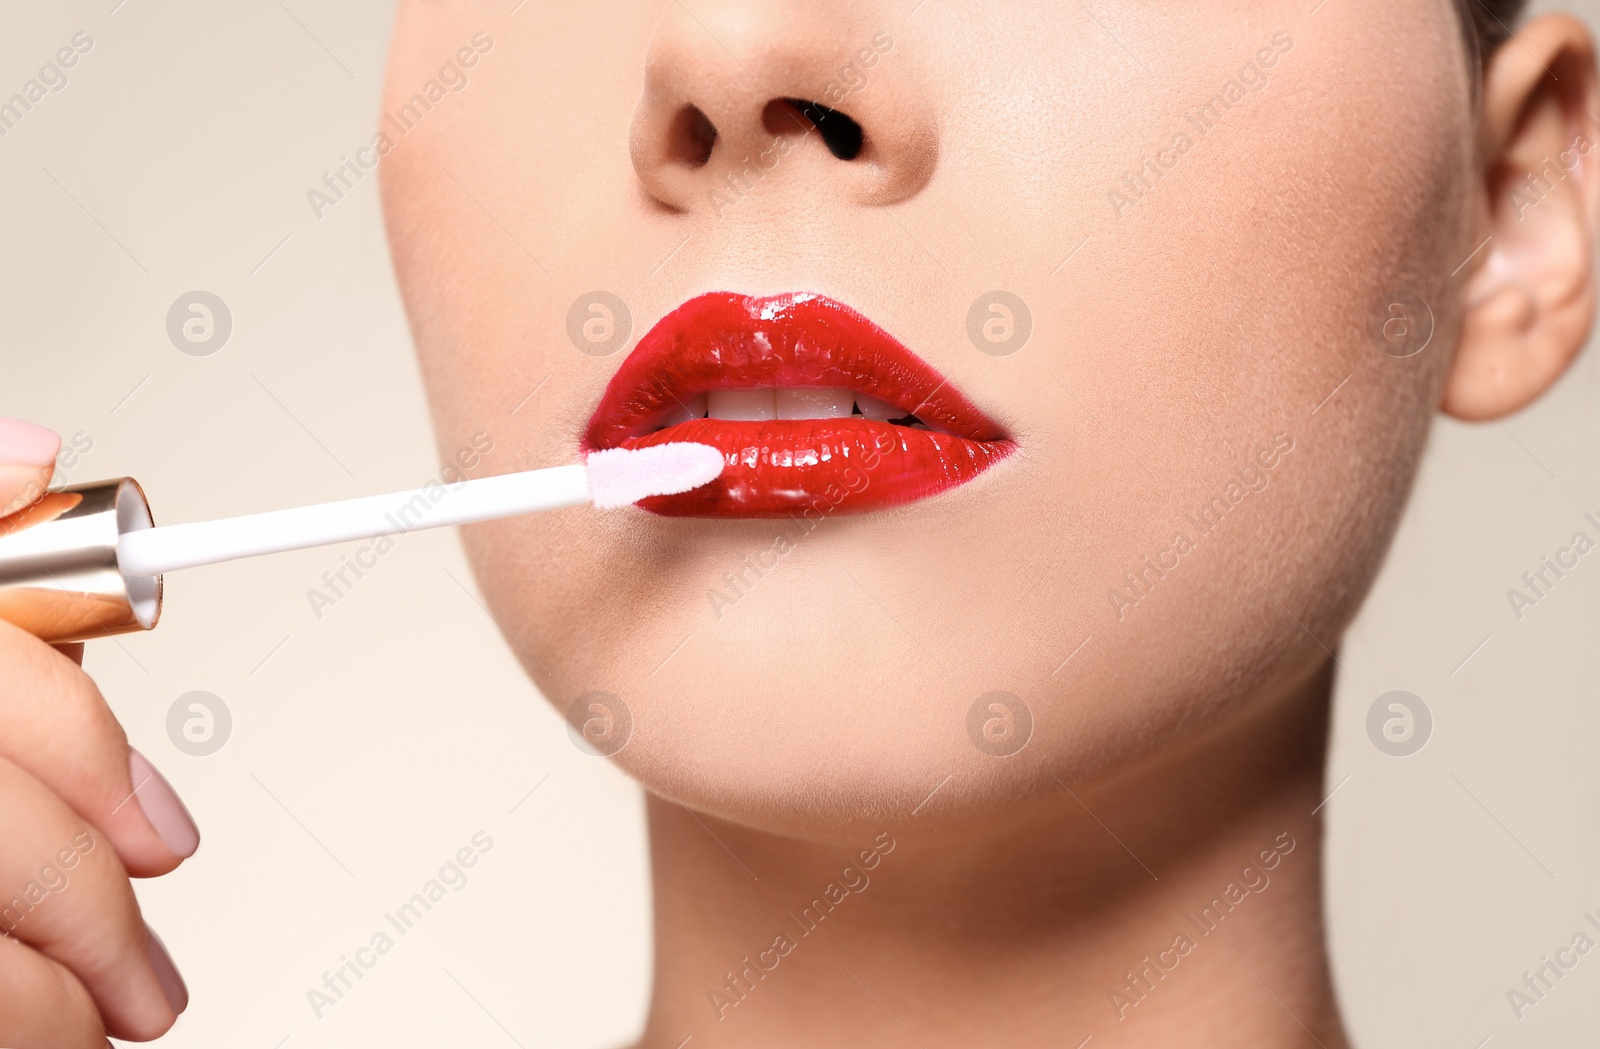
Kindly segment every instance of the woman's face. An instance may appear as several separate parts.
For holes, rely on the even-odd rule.
[[[705,0],[504,5],[409,1],[400,7],[380,129],[388,226],[445,457],[492,442],[482,473],[555,465],[672,422],[667,397],[713,415],[826,414],[876,392],[902,409],[930,404],[932,431],[867,420],[686,423],[708,440],[851,448],[890,435],[858,486],[818,467],[739,463],[715,498],[664,507],[713,517],[580,508],[471,527],[465,540],[494,614],[550,701],[582,722],[611,709],[617,762],[651,789],[739,821],[817,836],[911,812],[939,783],[945,812],[969,811],[1098,774],[1305,682],[1333,646],[1373,575],[1402,504],[1450,360],[1477,206],[1467,54],[1448,0],[1012,3]],[[859,123],[863,146],[851,160],[848,123],[825,141],[784,99],[821,104]],[[717,394],[717,389],[837,386],[861,395]],[[785,298],[766,303],[705,295],[826,297],[862,315]]]

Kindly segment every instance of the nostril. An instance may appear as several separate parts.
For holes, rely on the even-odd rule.
[[[762,126],[767,133],[773,135],[802,135],[810,133],[816,127],[811,121],[802,115],[796,105],[785,99],[773,99],[767,103],[762,112]]]
[[[709,161],[718,133],[715,127],[706,115],[694,105],[690,104],[681,108],[674,117],[669,130],[667,148],[668,158],[690,167],[702,167]]]
[[[774,107],[782,108],[792,123],[797,115],[816,129],[829,151],[838,159],[854,160],[861,154],[864,138],[862,126],[843,112],[804,99],[786,98],[769,104],[763,119],[769,130],[778,134],[778,128],[773,127],[778,115]]]

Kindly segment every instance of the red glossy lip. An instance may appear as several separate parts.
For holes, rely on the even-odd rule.
[[[686,302],[647,332],[610,382],[584,434],[584,451],[692,440],[722,449],[729,466],[716,481],[686,494],[646,499],[638,505],[663,516],[772,517],[805,513],[862,512],[924,498],[968,481],[1015,449],[998,427],[925,362],[861,314],[830,298],[804,293],[757,298],[730,293],[708,293]],[[662,426],[697,395],[718,389],[842,387],[900,408],[933,429],[853,417],[744,421],[701,418]]]

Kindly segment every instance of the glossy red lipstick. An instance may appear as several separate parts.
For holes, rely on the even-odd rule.
[[[717,481],[681,495],[648,498],[638,505],[664,516],[777,517],[806,512],[864,512],[920,499],[967,482],[1015,449],[998,427],[925,362],[861,314],[830,298],[802,293],[759,298],[729,293],[709,293],[691,299],[646,332],[609,384],[583,436],[584,451],[618,447],[637,448],[673,441],[693,441],[720,449],[728,465]]]

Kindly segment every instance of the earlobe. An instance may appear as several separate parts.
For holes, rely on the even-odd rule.
[[[1444,412],[1467,421],[1496,418],[1526,406],[1556,382],[1587,339],[1595,315],[1594,262],[1596,220],[1600,213],[1600,123],[1593,42],[1585,25],[1568,15],[1550,15],[1531,22],[1490,56],[1485,72],[1481,132],[1483,163],[1483,242],[1463,295],[1465,307],[1455,358],[1441,398]]]

